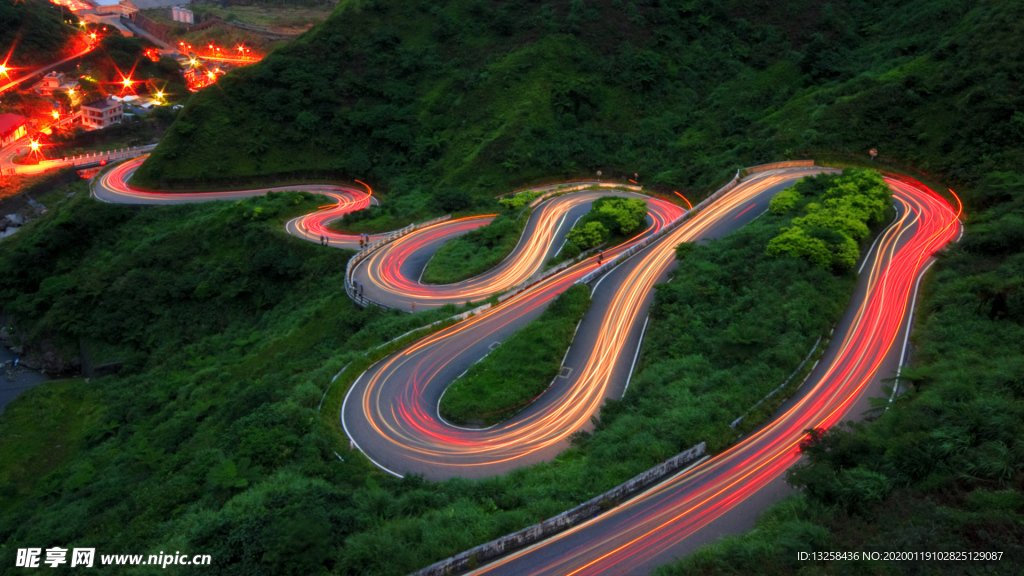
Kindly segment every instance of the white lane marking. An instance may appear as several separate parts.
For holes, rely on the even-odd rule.
[[[906,329],[904,343],[902,349],[892,393],[889,400],[886,410],[887,411],[894,400],[899,389],[899,380],[905,358],[910,336],[913,326],[913,320],[920,281],[934,263],[936,259],[932,259],[920,273],[915,281],[914,290],[909,316]]]
[[[628,390],[638,357],[649,320],[649,314],[648,312],[637,346],[636,350],[630,369],[629,376],[628,374],[626,385],[620,398],[623,398]]]

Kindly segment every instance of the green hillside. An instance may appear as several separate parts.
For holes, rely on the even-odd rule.
[[[1002,0],[863,0],[764,2],[693,0],[682,2],[599,0],[487,2],[472,0],[446,2],[376,0],[343,3],[328,20],[258,65],[234,72],[216,86],[197,95],[137,177],[142,184],[187,186],[273,174],[321,174],[374,181],[397,193],[449,184],[471,191],[504,191],[514,184],[560,176],[640,172],[643,183],[677,187],[709,187],[722,181],[730,168],[818,151],[860,152],[876,146],[883,157],[896,158],[964,180],[1021,157],[1006,147],[1022,133],[1019,98],[1012,74],[991,71],[1011,69],[1022,59],[1020,42],[998,42],[989,32],[998,30],[1008,37],[1020,21],[1018,3]]]
[[[875,146],[884,161],[907,163],[956,188],[966,202],[966,235],[934,266],[918,301],[914,387],[875,423],[828,434],[808,446],[809,460],[790,479],[806,493],[773,509],[755,531],[664,569],[666,574],[959,574],[965,565],[797,563],[795,552],[890,545],[903,550],[1004,550],[1003,565],[977,565],[977,574],[1009,573],[1022,564],[1024,357],[1024,215],[1024,6],[1016,0],[761,0],[455,1],[344,0],[330,19],[253,67],[241,68],[192,98],[138,177],[146,184],[180,188],[317,176],[364,179],[388,195],[375,217],[410,220],[454,193],[487,198],[521,183],[603,171],[606,175],[639,172],[642,183],[705,190],[726,181],[737,166],[813,154],[839,162]],[[707,438],[714,450],[734,442],[733,407],[749,406],[788,375],[845,306],[854,278],[842,265],[827,270],[800,258],[768,258],[766,248],[797,213],[769,214],[722,241],[677,251],[686,264],[657,298],[638,372],[625,399],[607,403],[593,435],[577,434],[557,460],[490,480],[432,482],[386,475],[348,447],[337,418],[345,388],[375,357],[374,347],[447,311],[408,315],[356,308],[340,289],[348,252],[323,249],[283,234],[280,223],[319,204],[310,194],[293,193],[233,203],[139,208],[94,203],[81,183],[55,187],[49,212],[0,245],[0,313],[28,347],[124,363],[119,375],[47,384],[24,393],[0,418],[0,566],[13,566],[17,547],[94,545],[109,553],[210,553],[220,574],[401,574],[552,516]],[[711,281],[719,301],[704,297]]]
[[[31,66],[49,63],[58,60],[60,55],[67,51],[67,42],[73,37],[73,29],[63,24],[61,8],[43,0],[0,0],[0,51],[0,63],[4,62],[10,53],[10,66]]]

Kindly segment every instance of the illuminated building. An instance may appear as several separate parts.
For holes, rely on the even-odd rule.
[[[130,17],[138,12],[138,8],[132,3],[126,0],[88,0],[93,6],[96,14],[121,14]]]
[[[101,129],[121,122],[123,115],[123,104],[120,102],[108,97],[81,106],[82,120],[83,126],[87,129]]]
[[[79,86],[79,82],[73,78],[69,78],[60,72],[53,71],[45,75],[40,83],[36,86],[36,90],[41,92],[47,94],[55,90],[64,90],[75,89]]]
[[[27,134],[27,128],[28,120],[24,117],[16,114],[6,113],[0,115],[0,148],[5,147],[11,143],[23,137]]]
[[[224,73],[214,67],[199,66],[201,67],[193,67],[186,70],[183,75],[187,86],[190,91],[195,92],[202,88],[217,82],[217,72]]]

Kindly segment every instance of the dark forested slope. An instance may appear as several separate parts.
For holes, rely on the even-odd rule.
[[[240,70],[194,97],[140,175],[146,183],[188,185],[277,174],[325,173],[371,180],[413,207],[434,187],[505,191],[514,182],[601,170],[639,171],[645,183],[702,187],[724,180],[730,167],[814,152],[862,152],[871,147],[957,185],[967,204],[965,239],[941,260],[921,300],[918,367],[907,374],[916,385],[881,421],[852,433],[832,433],[811,448],[810,464],[793,478],[809,494],[752,536],[748,549],[705,553],[679,571],[830,573],[846,567],[796,565],[793,550],[840,550],[876,539],[909,550],[943,550],[953,546],[1020,548],[1021,536],[1021,248],[1024,142],[1024,47],[1024,6],[1013,0],[728,1],[400,2],[345,1],[332,18],[258,65]],[[127,363],[120,376],[50,385],[27,393],[0,420],[0,502],[0,561],[9,562],[17,546],[84,545],[149,553],[172,548],[212,554],[224,574],[400,574],[562,511],[702,438],[698,425],[660,426],[650,413],[684,410],[689,389],[702,390],[722,371],[754,369],[735,350],[703,334],[709,361],[681,378],[653,363],[638,374],[627,401],[608,403],[593,436],[581,436],[557,461],[487,481],[434,483],[387,477],[348,448],[336,425],[341,393],[354,374],[338,379],[318,416],[320,396],[343,364],[427,319],[355,309],[340,291],[345,259],[283,235],[276,220],[316,204],[296,194],[223,205],[138,209],[93,204],[79,195],[1,245],[0,304],[17,319],[25,339],[50,338],[73,351],[82,346]],[[783,290],[739,275],[761,273],[743,260],[763,253],[778,218],[768,214],[744,232],[685,256],[718,261],[720,281]],[[658,305],[666,312],[687,299],[689,274],[679,274]],[[805,265],[788,274],[765,272],[780,283],[822,275]],[[890,563],[871,572],[927,571],[928,565]],[[821,329],[809,331],[787,355],[797,361]],[[40,432],[56,408],[65,416],[59,426]],[[671,344],[693,339],[679,329]],[[738,307],[727,322],[743,323]]]
[[[62,22],[60,8],[42,0],[0,0],[0,63],[6,63],[11,66],[21,66],[38,65],[53,62],[69,48],[67,44],[74,34],[73,29]],[[18,72],[12,72],[16,77]]]
[[[722,180],[728,168],[821,150],[865,152],[871,146],[890,156],[970,177],[1003,158],[1005,144],[1021,135],[1020,97],[1010,72],[1021,60],[1019,42],[1005,42],[1020,24],[1020,5],[1006,0],[856,0],[779,2],[616,0],[509,1],[461,0],[446,2],[376,0],[343,3],[327,21],[257,65],[239,70],[193,98],[174,128],[138,174],[140,184],[198,186],[210,181],[264,175],[321,173],[372,180],[398,192],[442,182],[473,190],[506,190],[512,182],[602,171],[640,172],[644,182],[676,186],[707,186]]]

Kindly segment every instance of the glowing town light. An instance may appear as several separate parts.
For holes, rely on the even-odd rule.
[[[59,112],[55,110],[51,112],[52,117],[56,120],[59,120],[60,116]]]
[[[0,64],[0,75],[7,76],[8,74],[8,67],[4,64]]]
[[[158,99],[163,99],[164,97],[164,93],[161,91],[157,91],[156,95]]]
[[[198,62],[196,58],[191,58],[190,61],[190,65],[193,67],[197,66]]]
[[[96,33],[92,33],[91,32],[90,37],[94,41],[97,37]]]
[[[36,140],[32,140],[29,145],[32,152],[38,152],[40,148],[40,143]]]
[[[131,88],[131,86],[133,82],[130,78],[125,78],[121,81],[124,86],[126,90],[127,89]]]

